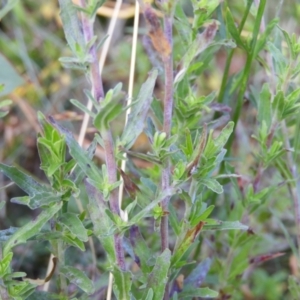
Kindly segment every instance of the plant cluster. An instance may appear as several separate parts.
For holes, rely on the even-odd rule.
[[[150,300],[207,298],[230,299],[255,299],[267,291],[265,299],[300,299],[300,290],[297,272],[288,276],[285,272],[269,277],[265,270],[258,268],[262,263],[277,259],[286,251],[290,251],[296,259],[297,270],[300,257],[300,187],[297,163],[300,145],[299,135],[300,121],[297,115],[300,106],[299,69],[300,44],[296,37],[281,28],[277,16],[266,25],[265,14],[267,0],[244,1],[242,18],[235,20],[230,1],[203,1],[191,0],[192,20],[186,15],[188,10],[179,0],[158,0],[155,7],[147,2],[140,2],[147,28],[146,40],[159,68],[154,66],[131,104],[126,104],[124,91],[120,83],[106,92],[98,64],[98,50],[104,45],[106,36],[100,41],[94,33],[94,24],[98,10],[104,1],[99,0],[79,1],[77,6],[70,0],[59,0],[60,13],[66,40],[71,51],[69,56],[61,57],[60,61],[64,67],[84,73],[90,86],[83,94],[94,104],[91,110],[80,101],[72,99],[71,103],[90,117],[96,132],[87,150],[80,146],[72,132],[53,117],[37,113],[41,129],[37,139],[40,167],[49,182],[43,183],[18,168],[1,163],[0,170],[28,195],[11,199],[11,201],[40,211],[35,219],[18,228],[12,227],[1,231],[0,294],[3,299],[99,299],[98,291],[108,284],[108,272],[113,276],[113,294],[116,299],[145,299]],[[53,268],[45,279],[29,279],[24,272],[15,272],[12,265],[15,247],[31,241],[38,243],[47,241],[52,255]],[[84,252],[93,239],[98,242],[105,255],[105,261],[100,263],[104,274],[89,279],[82,266],[70,265],[67,255],[69,248]],[[201,83],[212,60],[221,51],[226,52],[226,62],[219,89],[203,95]],[[280,249],[269,239],[265,225],[276,221],[287,246]],[[245,130],[243,115],[245,99],[256,111],[256,120],[251,130]],[[230,68],[238,49],[245,58],[245,66],[234,75],[230,75]],[[139,152],[132,148],[141,134],[146,134],[150,147],[148,152]],[[283,211],[293,206],[293,233],[282,221]],[[253,154],[238,141],[242,128],[253,145]],[[250,152],[254,167],[244,174],[240,165]],[[105,161],[100,166],[94,158],[97,147],[103,148]],[[128,120],[120,134],[113,127],[121,120],[129,110]],[[261,83],[250,82],[253,70],[265,74]],[[69,203],[75,199],[82,201],[83,209],[74,212]],[[48,292],[38,289],[49,281],[55,281],[55,288]],[[149,162],[148,168],[137,168],[133,162],[134,158]],[[161,100],[155,90],[158,79],[163,83],[163,96]],[[283,279],[288,283],[288,288],[268,289]],[[123,159],[127,162],[128,172],[120,168]],[[287,202],[281,204],[276,195],[281,193]],[[123,185],[126,193],[121,200],[119,195]],[[0,103],[0,108],[11,103],[7,102]]]

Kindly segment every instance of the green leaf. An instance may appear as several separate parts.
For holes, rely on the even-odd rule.
[[[285,103],[284,94],[282,90],[279,90],[275,96],[273,100],[272,107],[272,108],[276,114],[277,118],[279,121],[282,120],[282,116],[284,108]]]
[[[130,294],[132,282],[132,276],[131,272],[127,271],[123,271],[116,267],[115,266],[113,271],[114,279],[114,286],[113,284],[114,292],[115,294],[117,299],[122,299],[127,300],[131,299]]]
[[[15,300],[20,300],[25,299],[31,294],[34,292],[35,286],[34,286],[28,282],[24,281],[18,281],[14,280],[10,282],[8,288],[9,295]]]
[[[94,226],[94,232],[95,236],[99,239],[107,255],[110,262],[114,264],[116,257],[115,258],[114,238],[112,232],[112,222],[107,215],[105,211],[108,208],[102,194],[85,179],[85,185],[89,201],[88,208],[89,213]]]
[[[75,106],[85,113],[89,115],[89,116],[93,118],[95,117],[95,113],[94,113],[90,110],[86,107],[88,106],[83,105],[82,103],[75,99],[71,99],[70,102]]]
[[[222,194],[223,192],[223,188],[222,186],[216,179],[212,178],[203,178],[205,179],[201,179],[200,184],[202,184],[204,185],[209,189],[218,194]]]
[[[155,68],[150,74],[146,82],[142,86],[136,100],[133,105],[130,113],[128,117],[128,121],[122,135],[121,139],[121,143],[125,148],[130,149],[138,137],[142,132],[144,128],[146,118],[152,101],[154,88],[158,72]]]
[[[180,265],[180,260],[194,242],[196,238],[199,234],[202,229],[205,222],[200,221],[196,226],[186,228],[187,225],[188,227],[188,223],[184,228],[184,224],[182,227],[182,231],[181,235],[177,240],[175,247],[173,251],[172,262],[172,266],[173,266],[177,267],[179,262]]]
[[[28,300],[68,300],[65,298],[58,298],[56,294],[51,294],[48,292],[39,291],[35,290],[33,294],[31,294],[29,298],[25,299]],[[72,300],[76,300],[74,299],[72,298]]]
[[[153,300],[154,293],[152,288],[151,287],[148,291],[147,296],[146,294],[145,300]]]
[[[198,30],[204,23],[204,22],[208,20],[213,11],[217,8],[220,3],[220,0],[200,1],[196,0],[192,0],[192,2],[194,9],[194,16],[193,25],[192,27],[194,31],[198,31]]]
[[[219,151],[224,147],[232,132],[234,127],[234,122],[230,121],[222,130],[218,137],[215,139],[214,143],[217,149],[217,151]]]
[[[286,41],[287,45],[289,49],[290,54],[293,60],[297,59],[296,58],[296,55],[293,43],[291,38],[290,37],[290,36],[285,30],[278,26],[278,27],[282,32]]]
[[[284,77],[288,70],[288,64],[287,59],[283,54],[281,50],[276,47],[273,43],[269,42],[267,43],[267,47],[273,57],[274,64],[275,66],[275,70],[278,76],[284,78]]]
[[[155,208],[156,206],[157,205],[166,198],[169,197],[174,194],[175,190],[172,188],[169,189],[164,191],[158,195],[158,197],[149,204],[146,207],[136,214],[129,220],[128,225],[129,226],[131,226],[138,223],[141,219],[147,216],[151,210]]]
[[[43,226],[60,210],[62,206],[62,202],[60,202],[44,210],[35,220],[28,223],[15,232],[5,244],[4,249],[4,255],[6,255],[10,250],[11,249],[17,245],[24,243],[29,239],[36,235],[38,233],[39,233]]]
[[[189,47],[187,51],[184,55],[182,59],[182,65],[184,69],[188,69],[193,59],[206,49],[212,42],[216,34],[218,27],[216,21],[212,21],[204,30],[201,34],[198,34],[196,38]]]
[[[206,146],[204,150],[204,154],[207,159],[212,157],[218,153],[224,147],[232,132],[234,127],[234,122],[230,121],[222,130],[218,137],[214,139],[213,139],[212,135],[213,133],[211,130],[206,145]]]
[[[204,281],[210,268],[211,264],[211,260],[210,258],[206,258],[197,265],[188,276],[184,281],[184,287],[186,287],[190,288],[191,287],[195,288],[201,286],[201,285]],[[185,288],[184,288],[183,292],[185,292]]]
[[[73,170],[69,176],[68,175],[69,180],[73,181],[76,186],[77,186],[82,183],[83,178],[84,180],[85,175],[81,168],[80,167],[76,162],[77,161],[73,160],[76,164]],[[87,149],[86,152],[87,157],[91,160],[93,159],[97,147],[97,143],[96,139],[94,139]]]
[[[147,284],[147,289],[145,295],[146,296],[151,288],[154,292],[153,300],[162,300],[165,292],[165,288],[168,281],[168,272],[170,267],[171,259],[171,253],[169,249],[166,249],[157,257],[155,265],[151,273],[149,274]]]
[[[300,287],[298,278],[297,278],[294,276],[289,276],[288,279],[288,288],[290,292],[291,296],[292,294],[293,299],[300,299]]]
[[[66,142],[68,146],[70,154],[75,160],[81,169],[85,174],[90,179],[93,184],[98,185],[95,187],[99,188],[103,180],[101,175],[101,171],[91,159],[89,154],[84,151],[77,142],[74,138],[71,132],[56,123],[54,119],[51,117],[49,117],[50,122],[59,130],[59,132],[65,136]]]
[[[11,261],[13,256],[13,252],[8,252],[3,258],[0,262],[0,278],[3,278],[6,274],[9,268],[10,264]]]
[[[204,149],[206,145],[207,135],[207,126],[208,125],[204,124],[202,132],[200,137],[196,138],[195,141],[196,145],[195,146],[195,151],[193,145],[192,148],[191,154],[192,154],[190,163],[187,166],[186,170],[189,174],[199,163],[199,159],[200,160]]]
[[[176,29],[180,36],[183,42],[184,41],[188,46],[191,42],[191,34],[192,32],[188,17],[186,15],[181,4],[182,3],[177,3],[174,13],[174,24],[176,28]]]
[[[60,217],[58,219],[58,223],[65,227],[74,235],[80,240],[84,242],[87,242],[88,240],[88,236],[86,228],[84,226],[76,214],[72,213],[65,213]]]
[[[123,107],[121,103],[120,104],[120,99],[114,98],[108,103],[100,109],[100,111],[96,116],[94,120],[94,125],[100,132],[104,130],[108,130],[110,126],[110,122],[116,119],[117,116],[120,115],[123,110]]]
[[[209,230],[248,230],[249,228],[248,226],[243,224],[238,221],[230,222],[232,221],[216,221],[216,223],[214,224],[208,224],[210,223],[205,224],[202,230],[204,231]]]
[[[80,20],[79,20],[77,11],[74,5],[71,0],[59,0],[59,3],[61,11],[60,13],[63,25],[63,27],[66,39],[72,51],[75,56],[78,56],[78,51],[81,51],[77,48],[80,47],[82,52],[85,47],[85,43],[82,29]]]
[[[94,293],[95,289],[92,281],[88,278],[84,272],[80,270],[70,266],[62,266],[58,269],[60,270],[60,274],[64,275],[70,282],[74,284],[84,291],[85,293],[89,294],[89,295]]]
[[[300,92],[300,88],[298,88],[296,89],[286,96],[285,103],[282,114],[283,118],[286,117],[291,114],[295,113],[296,110],[299,106]]]
[[[1,65],[0,72],[0,82],[1,86],[3,84],[4,88],[0,91],[0,97],[1,97],[10,93],[16,88],[24,84],[25,82],[22,77],[18,74],[14,68],[5,57],[1,54],[0,55],[0,67]],[[1,10],[0,13],[1,15]]]
[[[179,293],[180,299],[191,299],[195,297],[208,298],[214,298],[218,297],[219,293],[208,288],[198,288],[196,289],[195,288]]]
[[[193,216],[193,217],[190,221],[191,226],[195,226],[201,221],[205,221],[209,216],[212,212],[215,206],[214,205],[210,205],[206,210],[205,208],[205,211],[199,215],[198,214]]]
[[[152,110],[154,115],[157,120],[156,122],[158,122],[161,124],[163,124],[163,113],[162,104],[160,100],[159,102],[155,97],[151,103],[151,110]],[[151,141],[156,131],[156,126],[155,126],[151,117],[150,115],[147,120],[147,125],[145,131]]]
[[[197,35],[196,39],[191,43],[188,49],[184,55],[180,64],[183,68],[179,71],[174,80],[174,83],[177,84],[184,78],[184,76],[189,69],[192,62],[197,56],[211,45],[216,34],[218,28],[217,23],[215,20],[208,25],[202,33]]]
[[[28,205],[31,209],[35,209],[43,205],[48,205],[54,202],[57,202],[61,200],[61,194],[57,193],[53,191],[48,187],[41,184],[36,181],[31,177],[17,169],[16,167],[10,166],[5,165],[0,163],[0,171],[2,172],[14,182],[24,191],[29,195],[29,197],[13,198],[12,202]]]
[[[5,99],[7,100],[2,100],[0,103],[0,108],[1,110],[1,108],[10,106],[13,102],[11,100]],[[0,109],[0,114],[0,118],[2,118],[8,114],[8,111],[1,111]],[[0,95],[2,90],[1,87],[1,83],[0,85]],[[3,88],[4,90],[4,85]]]
[[[64,68],[69,69],[73,69],[77,70],[86,71],[88,70],[88,65],[86,62],[82,61],[75,57],[61,57],[58,59],[60,63],[61,63]]]
[[[243,49],[247,50],[245,44],[241,39],[240,34],[237,27],[236,27],[234,19],[229,8],[227,6],[226,13],[226,24],[228,32],[230,32],[230,33],[232,37],[235,41],[237,45]]]
[[[140,232],[138,227],[134,224],[130,229],[130,241],[133,249],[136,256],[139,260],[139,264],[144,274],[150,273],[151,269],[149,262],[153,256],[152,252],[148,247]]]
[[[18,0],[8,0],[5,5],[2,4],[3,7],[2,8],[0,11],[0,22],[6,14],[11,10],[12,10],[15,5],[20,1]],[[2,66],[1,63],[0,65]]]
[[[63,240],[70,245],[78,248],[82,251],[85,251],[85,247],[84,243],[75,236],[70,233],[69,230],[67,233],[66,231],[60,234],[62,235],[58,238]]]
[[[263,33],[259,38],[255,47],[254,54],[253,53],[254,59],[258,54],[264,47],[266,43],[267,39],[269,39],[274,28],[278,23],[279,21],[279,19],[272,19],[268,24],[265,31]]]
[[[268,83],[265,83],[263,86],[261,91],[260,94],[258,106],[258,119],[261,124],[264,120],[265,121],[268,129],[270,128],[271,124],[272,113],[271,108],[271,96],[270,87]]]
[[[175,208],[174,208],[172,204],[170,204],[169,207],[169,220],[170,224],[176,235],[176,236],[180,236],[179,235],[181,231],[181,228],[179,224],[178,219]]]

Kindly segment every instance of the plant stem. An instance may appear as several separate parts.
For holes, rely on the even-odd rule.
[[[110,183],[115,183],[117,180],[117,167],[115,159],[112,135],[110,131],[106,131],[102,133],[102,137],[104,142],[105,152],[105,156],[106,164],[108,172],[108,178]],[[115,249],[117,263],[121,270],[126,270],[124,254],[122,243],[122,236],[116,233],[114,237]],[[119,198],[119,192],[117,188],[112,190],[110,194],[110,208],[113,213],[120,215]]]
[[[95,44],[88,50],[92,60],[90,67],[90,78],[92,86],[92,93],[95,99],[100,102],[104,98],[104,94],[103,85],[98,62],[96,48]],[[105,147],[105,157],[108,173],[109,183],[114,184],[117,180],[117,166],[114,154],[114,145],[111,130],[106,130],[108,131],[101,132]],[[122,243],[122,236],[119,234],[115,234],[114,239],[114,244],[117,261],[117,265],[119,266],[121,270],[125,270],[125,261],[123,248]],[[89,19],[83,12],[82,15],[82,26],[85,40],[87,44],[94,36],[93,27],[93,20]],[[118,202],[118,190],[117,188],[110,192],[110,208],[113,213],[120,215],[120,210]],[[80,0],[80,6],[85,7],[85,0]]]
[[[60,264],[63,265],[65,264],[64,259],[65,250],[64,246],[64,242],[61,240],[60,239],[57,243],[57,257]],[[60,291],[63,295],[67,296],[67,285],[66,278],[62,275],[60,273],[59,277],[60,283]]]
[[[164,115],[163,130],[169,139],[171,132],[172,120],[173,104],[173,59],[172,50],[171,51],[170,55],[164,59],[165,81],[164,109]],[[162,252],[169,247],[169,237],[168,218],[167,214],[162,217],[161,222],[160,228],[161,238],[161,248]],[[171,167],[169,158],[168,157],[165,167],[162,172],[161,187],[163,191],[169,189],[170,185],[171,177]],[[164,15],[164,33],[172,49],[173,39],[172,32],[172,16]],[[167,213],[170,197],[166,197],[162,202],[162,210]],[[169,285],[167,282],[165,290],[164,300],[169,300]]]
[[[164,115],[163,130],[169,139],[171,132],[172,121],[173,101],[173,57],[171,53],[168,57],[164,58],[165,80],[165,85],[164,108]],[[169,247],[168,230],[168,216],[166,215],[162,217],[160,230],[161,234],[161,250],[163,251]],[[169,159],[168,159],[162,173],[161,186],[163,191],[169,189],[170,185],[171,170],[170,163]],[[164,32],[166,37],[172,49],[172,17],[168,16],[164,16]],[[162,202],[163,211],[167,211],[170,197],[166,197]]]
[[[224,72],[222,80],[221,86],[218,97],[217,101],[220,103],[224,103],[224,97],[228,80],[229,72],[231,63],[235,49],[231,49],[227,58]],[[242,31],[246,21],[251,8],[252,2],[251,0],[248,0],[247,3],[246,9],[243,16],[242,20],[238,28],[238,31],[240,35]]]
[[[104,98],[104,93],[102,79],[100,74],[97,56],[96,47],[96,46],[95,42],[89,50],[89,53],[92,59],[92,61],[90,65],[90,78],[92,86],[92,90],[94,98],[98,101],[102,101],[100,100]],[[86,44],[87,43],[93,38],[94,34],[93,25],[93,21],[88,18],[85,13],[81,13],[82,26],[85,39]],[[80,0],[80,5],[85,8],[85,2],[84,0]]]
[[[234,129],[227,143],[227,150],[228,148],[227,156],[231,155],[230,154],[230,150],[235,136],[235,131],[242,107],[243,103],[244,95],[246,91],[247,87],[248,79],[250,75],[251,68],[254,57],[255,49],[260,27],[261,22],[266,4],[266,0],[261,0],[259,5],[257,14],[253,30],[253,35],[250,47],[245,66],[239,92],[238,94],[236,107],[233,116],[232,120],[234,121]],[[224,162],[222,165],[222,171],[224,168]]]
[[[291,147],[289,139],[287,127],[285,121],[282,121],[282,129],[284,138],[285,146],[287,150],[287,164],[291,172],[293,180],[295,181],[295,185],[291,184],[290,187],[290,192],[293,200],[294,206],[295,215],[296,233],[297,238],[298,254],[298,260],[300,260],[300,188],[299,175],[298,173],[296,164],[293,158],[293,153],[290,151]]]

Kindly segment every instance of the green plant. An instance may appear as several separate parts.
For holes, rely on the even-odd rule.
[[[300,47],[295,35],[291,36],[278,26],[278,17],[265,24],[266,0],[245,2],[245,6],[232,7],[229,1],[191,1],[193,20],[191,24],[180,1],[172,0],[157,1],[156,9],[163,15],[163,26],[153,7],[148,3],[140,2],[147,25],[149,51],[163,67],[162,75],[155,67],[150,71],[137,96],[130,105],[124,103],[125,94],[120,83],[105,93],[96,51],[104,44],[105,38],[99,41],[93,30],[97,11],[104,1],[92,0],[74,5],[71,0],[59,0],[64,33],[72,55],[59,58],[64,67],[84,72],[91,88],[83,92],[93,104],[92,110],[73,98],[70,102],[90,117],[97,132],[87,150],[81,147],[70,130],[64,127],[53,117],[37,113],[42,131],[38,134],[37,146],[41,163],[40,167],[49,183],[42,183],[15,167],[0,163],[0,170],[27,194],[10,201],[41,211],[36,219],[18,228],[1,230],[0,292],[3,299],[96,299],[102,283],[88,277],[82,269],[69,263],[68,250],[86,251],[86,242],[97,239],[104,251],[106,260],[97,266],[114,275],[113,290],[116,299],[190,299],[194,298],[243,299],[246,293],[260,298],[272,285],[287,279],[287,272],[281,272],[270,277],[259,266],[282,255],[281,250],[271,254],[274,244],[267,236],[265,227],[275,219],[280,225],[290,248],[299,262],[300,226],[300,206],[297,164],[299,149],[299,139],[296,133],[300,124],[296,116],[299,106],[300,89],[296,87],[298,80]],[[44,280],[29,280],[24,272],[14,272],[12,265],[14,247],[32,241],[48,241],[53,257],[53,269]],[[244,97],[248,93],[251,104],[257,111],[257,122],[253,128],[253,169],[247,168],[246,177],[238,163],[229,161],[234,157],[234,143],[242,116]],[[227,55],[219,92],[201,93],[200,88],[204,72],[221,48]],[[293,201],[297,242],[296,246],[281,218],[288,205],[272,201],[275,194],[280,192],[286,187]],[[293,298],[300,294],[297,276],[291,275],[288,280],[289,292],[282,287],[267,294],[268,299],[278,299],[287,293]],[[245,67],[230,78],[229,73],[237,48],[245,55]],[[150,152],[139,152],[132,148],[143,131],[150,143]],[[250,85],[253,68],[267,73],[269,80]],[[154,95],[156,80],[163,81],[164,98],[162,104]],[[56,280],[53,292],[40,292],[36,288],[51,280]],[[120,134],[113,129],[129,109],[128,121]],[[76,199],[87,199],[82,211],[73,211],[70,203]],[[105,161],[100,167],[93,157],[98,146],[103,149]],[[150,163],[149,168],[139,169],[132,164],[133,157]],[[243,11],[239,24],[235,25],[234,8]],[[124,159],[135,177],[119,168]],[[118,193],[123,184],[127,192],[121,205]],[[228,117],[229,106],[233,109],[232,122]],[[240,142],[238,157],[245,150]],[[248,29],[247,39],[242,33]],[[283,40],[287,46],[281,51]]]

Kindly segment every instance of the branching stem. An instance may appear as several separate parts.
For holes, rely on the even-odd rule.
[[[104,93],[102,80],[100,72],[95,44],[90,48],[89,53],[92,60],[90,66],[90,77],[92,88],[92,93],[95,99],[100,102],[104,97]],[[108,173],[109,184],[114,184],[117,180],[117,166],[114,154],[114,145],[111,130],[106,130],[108,131],[101,132],[104,143],[105,157]],[[115,234],[114,239],[114,243],[116,256],[118,265],[121,270],[125,270],[125,261],[123,248],[122,243],[122,236],[118,234]],[[87,16],[82,12],[82,26],[86,44],[92,39],[94,35],[93,26],[93,21],[87,18]],[[111,211],[115,214],[120,215],[120,211],[118,203],[118,190],[117,188],[110,192],[110,202],[109,200]],[[81,6],[85,7],[85,0],[80,1]]]

